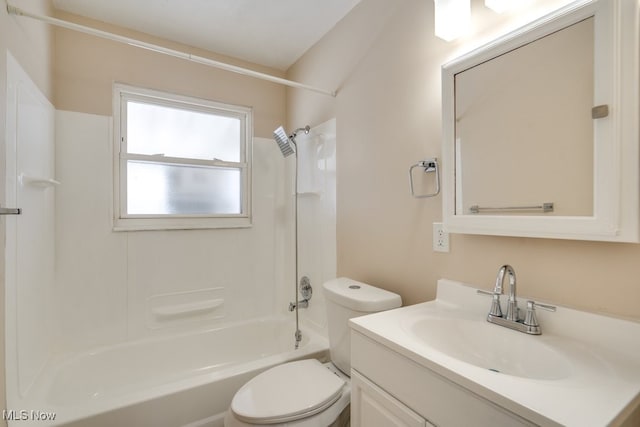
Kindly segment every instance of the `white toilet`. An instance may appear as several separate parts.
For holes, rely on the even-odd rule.
[[[339,278],[327,282],[323,285],[326,301],[331,362],[323,364],[314,359],[310,359],[286,363],[270,369],[258,375],[241,387],[235,395],[225,417],[224,423],[225,427],[253,427],[259,425],[298,427],[323,427],[348,425],[350,396],[350,338],[348,320],[353,317],[400,307],[402,303],[399,295],[359,282],[346,278]]]

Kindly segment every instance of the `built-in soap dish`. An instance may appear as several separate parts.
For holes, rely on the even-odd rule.
[[[168,306],[161,306],[153,308],[152,312],[156,317],[163,318],[168,318],[186,316],[203,313],[214,310],[224,304],[224,299],[214,299],[212,300],[199,301],[190,303],[179,304]]]
[[[225,316],[224,307],[224,287],[163,294],[153,296],[147,299],[147,326],[153,329],[167,327],[182,322],[195,320],[200,321],[217,319]]]

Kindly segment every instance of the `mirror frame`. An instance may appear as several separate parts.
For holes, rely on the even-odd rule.
[[[446,230],[453,233],[626,242],[638,242],[640,190],[639,179],[639,95],[640,89],[638,1],[632,0],[598,0],[575,2],[559,10],[444,65],[442,71],[443,135],[442,147],[443,168],[443,222]],[[609,117],[594,120],[594,197],[593,216],[577,216],[492,215],[455,214],[456,188],[455,165],[455,75],[473,66],[486,61],[588,18],[594,16],[594,105],[609,104]]]

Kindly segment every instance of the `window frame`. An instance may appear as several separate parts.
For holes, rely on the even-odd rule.
[[[252,154],[252,108],[227,104],[219,102],[131,86],[114,82],[113,91],[113,210],[113,231],[120,231],[186,229],[230,228],[251,227],[251,176]],[[126,212],[127,204],[127,164],[129,160],[147,161],[156,164],[201,166],[240,170],[240,193],[241,209],[239,214],[130,214]],[[172,157],[157,155],[132,154],[127,152],[127,101],[132,101],[236,118],[240,120],[241,125],[240,144],[240,162],[223,161],[218,159],[209,160]]]

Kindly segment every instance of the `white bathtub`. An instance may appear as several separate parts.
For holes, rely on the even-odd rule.
[[[249,379],[269,367],[291,360],[313,357],[325,360],[328,353],[327,339],[303,327],[303,340],[298,350],[294,350],[294,326],[290,319],[269,318],[248,321],[213,330],[168,338],[139,341],[107,347],[65,358],[61,361],[51,363],[17,410],[55,412],[57,417],[53,424],[34,420],[33,425],[61,425],[91,427],[132,426],[141,427],[222,426],[222,418],[236,390]],[[27,426],[30,421],[17,421],[14,425]],[[34,418],[29,412],[27,418]]]

